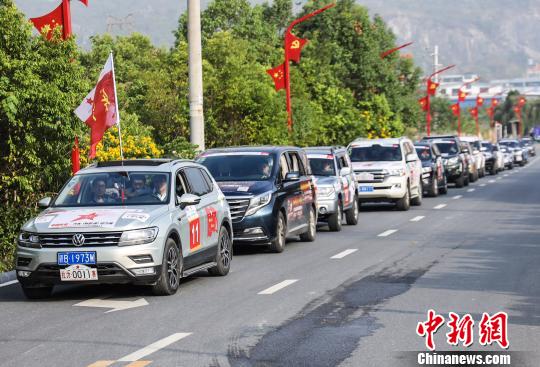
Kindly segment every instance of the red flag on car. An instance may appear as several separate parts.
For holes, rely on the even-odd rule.
[[[71,152],[72,172],[73,174],[77,173],[80,169],[80,153],[79,146],[78,137],[75,137],[75,142]]]
[[[452,112],[455,116],[459,116],[460,115],[460,111],[461,111],[459,103],[455,103],[457,104],[453,104],[451,107]]]
[[[290,32],[286,37],[286,43],[287,47],[286,51],[288,55],[288,58],[296,63],[300,63],[301,53],[302,49],[308,41],[308,40],[297,37]]]
[[[44,35],[47,40],[49,40],[52,38],[54,29],[59,26],[61,27],[65,27],[64,23],[64,19],[63,4],[61,4],[55,9],[49,13],[40,17],[30,18],[31,21],[39,32]],[[67,39],[67,35],[63,31],[63,39]]]
[[[285,89],[285,66],[286,65],[282,64],[272,69],[267,70],[267,72],[272,78],[274,82],[276,91],[278,91],[281,89]]]
[[[75,110],[75,114],[91,128],[91,146],[89,154],[90,160],[96,157],[96,147],[102,139],[105,132],[110,127],[119,123],[119,117],[116,98],[116,89],[114,77],[114,68],[112,55],[111,53],[100,75],[96,87],[88,94],[79,107]]]
[[[424,97],[419,99],[418,102],[420,105],[423,111],[428,111],[428,97],[426,96]]]
[[[430,78],[428,81],[428,94],[434,96],[435,96],[437,88],[439,87],[439,83],[433,82]]]

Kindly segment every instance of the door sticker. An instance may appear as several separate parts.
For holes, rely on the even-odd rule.
[[[187,206],[185,209],[189,225],[190,251],[194,251],[201,247],[201,229],[200,218],[198,214],[197,209],[193,206]]]
[[[207,217],[207,237],[211,237],[213,233],[217,233],[218,231],[218,227],[217,210],[213,207],[206,207],[205,209]]]

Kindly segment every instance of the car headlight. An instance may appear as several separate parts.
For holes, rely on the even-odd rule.
[[[493,157],[492,153],[486,152],[483,153],[485,158],[489,158],[488,159]]]
[[[405,169],[401,168],[397,169],[393,169],[387,170],[388,175],[391,176],[405,176],[406,174],[406,173]]]
[[[322,197],[327,197],[333,195],[335,192],[335,190],[333,186],[327,186],[325,187],[317,187],[317,194]]]
[[[18,242],[20,247],[35,248],[41,248],[40,240],[38,235],[31,233],[23,231],[19,234]]]
[[[272,192],[266,192],[266,193],[253,197],[250,201],[250,203],[247,211],[246,212],[245,216],[249,216],[255,214],[258,210],[267,205],[270,203],[272,196]]]
[[[150,228],[134,230],[131,230],[123,232],[119,242],[117,246],[127,246],[145,244],[153,242],[157,236],[158,232],[159,231],[157,227],[152,227]]]
[[[422,170],[423,173],[428,173],[432,172],[432,167],[423,167]]]
[[[459,158],[457,157],[453,157],[448,160],[448,164],[451,165],[457,165],[459,162]]]

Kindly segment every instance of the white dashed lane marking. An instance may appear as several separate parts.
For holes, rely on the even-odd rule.
[[[341,259],[359,250],[357,249],[348,249],[346,250],[341,252],[331,257],[331,259]]]
[[[487,185],[484,183],[479,185],[481,186],[479,187],[484,187]]]
[[[273,294],[286,287],[298,281],[297,279],[289,279],[291,280],[286,280],[281,282],[262,291],[257,294],[261,295],[269,295]]]
[[[11,281],[10,281],[3,283],[0,284],[0,288],[3,287],[5,287],[19,282],[17,280],[13,280]]]
[[[448,205],[446,204],[440,204],[436,206],[432,209],[438,210],[442,209]]]
[[[455,200],[457,200],[462,198],[464,196],[460,195],[457,195],[452,198]]]
[[[497,181],[493,180],[489,180],[489,183],[494,183]]]
[[[135,352],[125,356],[119,359],[118,362],[134,362],[139,360],[151,354],[172,344],[192,334],[193,333],[176,333],[157,341]]]
[[[409,221],[414,222],[418,222],[425,218],[425,216],[418,216],[413,218]]]
[[[390,229],[392,230],[388,230],[378,235],[378,237],[387,237],[397,232],[399,230],[394,229]]]

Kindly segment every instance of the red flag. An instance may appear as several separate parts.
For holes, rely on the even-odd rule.
[[[478,107],[475,107],[469,110],[469,111],[472,117],[476,119],[477,117],[478,119],[478,116],[479,112]]]
[[[468,94],[467,92],[460,90],[458,93],[458,100],[459,102],[463,102],[465,101]]]
[[[267,70],[267,72],[272,78],[274,82],[276,91],[278,91],[281,89],[285,89],[285,66],[286,65],[282,64],[272,69]]]
[[[482,106],[484,103],[484,98],[480,97],[482,96],[477,96],[476,104],[478,108],[479,107]]]
[[[44,35],[47,40],[51,39],[53,35],[53,30],[58,26],[64,27],[64,23],[63,4],[61,4],[55,9],[49,13],[40,17],[30,18],[31,21],[39,32]],[[63,33],[62,39],[66,39],[66,35]]]
[[[439,87],[439,83],[434,82],[430,79],[428,79],[428,94],[434,96],[435,96],[437,88]]]
[[[461,104],[457,103],[452,105],[451,106],[452,113],[456,116],[459,116],[460,114],[461,108],[460,110],[460,105]]]
[[[75,142],[71,152],[72,172],[73,174],[77,173],[80,169],[80,153],[79,146],[78,137],[75,137]]]
[[[114,76],[114,70],[112,54],[111,53],[100,75],[97,85],[87,96],[81,104],[75,111],[76,115],[91,128],[91,147],[89,155],[90,159],[96,158],[96,147],[103,137],[106,130],[112,126],[119,123],[119,115],[117,110],[116,91]]]
[[[88,0],[79,0],[86,6],[88,6]]]
[[[286,35],[286,47],[287,47],[286,51],[289,59],[299,64],[301,56],[301,52],[303,48],[308,41],[309,40],[299,38],[291,33]]]
[[[428,111],[428,96],[426,96],[424,97],[419,99],[418,101],[423,111]]]

